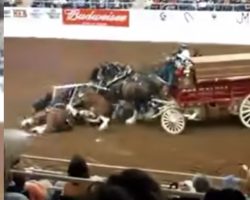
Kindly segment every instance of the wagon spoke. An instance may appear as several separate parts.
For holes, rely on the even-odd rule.
[[[179,130],[183,127],[181,125],[177,125],[177,129]]]
[[[250,109],[244,109],[242,112],[242,114],[249,113],[250,111]]]
[[[242,123],[242,124],[248,128],[250,128],[250,95],[248,95],[242,102],[240,106],[239,115],[240,119]]]
[[[250,112],[248,113],[246,114],[248,115],[243,115],[244,120],[245,119],[250,118]]]
[[[243,106],[243,108],[250,109],[250,102],[249,102]]]

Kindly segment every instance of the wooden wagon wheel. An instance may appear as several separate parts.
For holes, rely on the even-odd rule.
[[[250,128],[250,94],[244,98],[240,106],[239,115],[240,119],[244,126],[247,126],[245,127]]]
[[[184,130],[186,125],[186,121],[184,116],[179,110],[175,109],[168,109],[162,114],[161,119],[161,125],[164,130],[168,133],[172,135],[180,135]]]

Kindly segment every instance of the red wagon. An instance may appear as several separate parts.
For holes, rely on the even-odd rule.
[[[174,94],[174,98],[178,106],[169,108],[164,112],[162,112],[161,119],[161,124],[164,130],[169,133],[175,135],[181,134],[184,131],[187,120],[196,120],[194,121],[204,120],[214,115],[219,116],[226,114],[238,115],[240,120],[245,127],[250,128],[250,54],[234,54],[232,55],[224,55],[214,56],[198,57],[193,59],[195,64],[193,72],[193,80],[192,84],[180,84]]]

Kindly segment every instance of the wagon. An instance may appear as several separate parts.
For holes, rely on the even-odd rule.
[[[186,126],[186,122],[190,120],[197,121],[201,121],[213,116],[216,113],[219,118],[225,113],[238,116],[241,122],[246,128],[250,128],[250,54],[231,54],[227,55],[209,56],[199,57],[193,58],[194,64],[193,77],[188,77],[193,79],[193,83],[185,85],[178,85],[174,91],[173,96],[178,106],[174,107],[167,107],[161,114],[161,127],[168,133],[174,135],[178,135],[184,132]]]

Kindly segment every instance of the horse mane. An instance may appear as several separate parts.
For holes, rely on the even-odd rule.
[[[89,81],[90,80],[95,80],[97,77],[97,75],[99,71],[99,67],[95,67],[97,68],[94,68],[91,74],[90,75]]]

